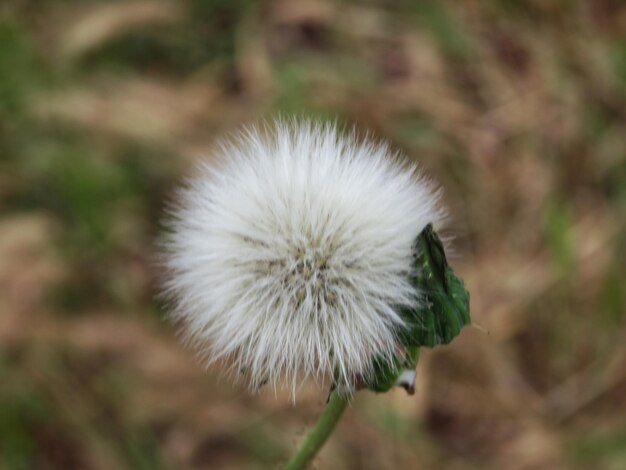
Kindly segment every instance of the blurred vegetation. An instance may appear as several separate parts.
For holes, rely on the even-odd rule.
[[[316,468],[521,468],[626,468],[626,68],[626,5],[618,0],[443,1],[175,0],[4,0],[0,6],[0,469],[134,468],[274,468],[284,461],[322,407],[326,391],[313,385],[304,389],[295,408],[283,391],[266,390],[254,396],[220,378],[218,368],[207,371],[180,345],[154,297],[160,271],[154,247],[165,202],[197,158],[208,158],[215,139],[243,123],[284,112],[329,117],[389,139],[442,183],[451,209],[452,262],[471,292],[473,319],[490,333],[468,328],[451,346],[422,353],[417,396],[361,394],[318,460]]]

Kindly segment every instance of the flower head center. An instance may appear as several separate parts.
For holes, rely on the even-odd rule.
[[[320,277],[324,275],[328,268],[328,256],[322,252],[321,248],[298,248],[295,253],[294,260],[294,266],[292,272],[305,282],[309,282],[315,277]]]

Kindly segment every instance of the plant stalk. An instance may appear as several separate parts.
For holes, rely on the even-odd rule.
[[[286,465],[283,470],[301,470],[306,468],[331,434],[343,413],[352,396],[339,393],[335,390],[330,395],[328,402],[324,411],[299,448]]]

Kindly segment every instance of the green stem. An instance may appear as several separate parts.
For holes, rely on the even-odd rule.
[[[306,468],[329,437],[344,411],[352,396],[333,391],[330,396],[326,407],[323,413],[296,452],[291,458],[284,468],[284,470],[300,470]]]

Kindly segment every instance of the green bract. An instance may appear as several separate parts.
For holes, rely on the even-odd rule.
[[[432,347],[452,341],[460,332],[463,327],[471,322],[469,310],[469,294],[461,279],[457,277],[447,262],[443,245],[430,223],[420,234],[416,241],[415,274],[414,281],[422,299],[418,308],[414,310],[403,309],[402,313],[407,325],[399,334],[400,345],[406,352],[406,359],[396,359],[391,362],[377,358],[374,363],[374,372],[365,385],[369,389],[378,392],[387,391],[396,384],[398,378],[404,369],[415,368],[417,360],[417,352],[420,346]]]
[[[373,373],[370,379],[366,381],[366,388],[379,393],[386,392],[396,385],[400,376],[404,370],[413,370],[416,368],[419,355],[419,347],[409,347],[406,351],[406,356],[403,360],[396,357],[390,362],[378,356],[374,361]]]
[[[404,346],[424,346],[433,347],[440,344],[446,344],[459,334],[463,327],[471,322],[469,310],[469,294],[461,279],[457,277],[447,261],[442,243],[433,229],[432,225],[428,225],[417,238],[416,271],[416,285],[422,296],[421,306],[417,310],[404,312],[408,327],[406,331],[402,332],[401,339]]]

